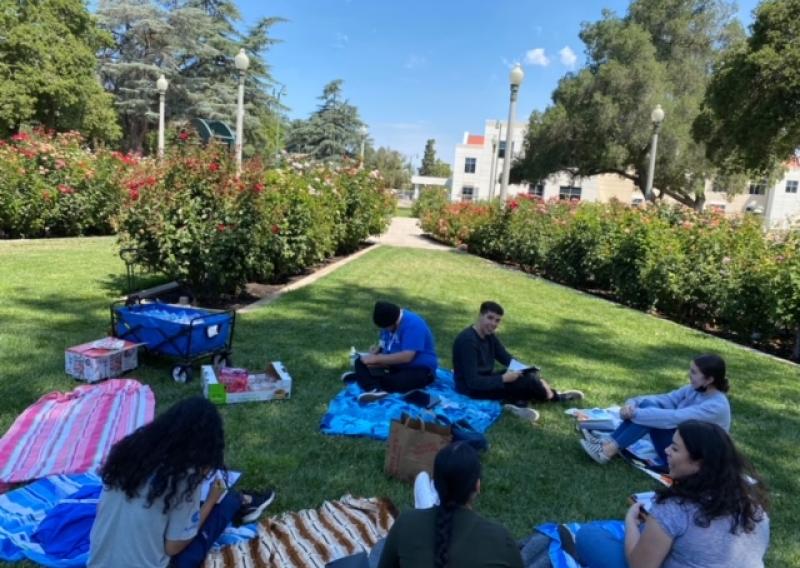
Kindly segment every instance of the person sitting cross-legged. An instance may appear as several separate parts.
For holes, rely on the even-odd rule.
[[[629,399],[620,410],[620,416],[625,421],[610,435],[596,435],[582,429],[583,440],[579,441],[588,455],[598,463],[605,464],[623,449],[627,448],[645,435],[649,435],[655,450],[662,462],[666,462],[665,450],[670,444],[677,425],[685,420],[694,419],[716,424],[729,432],[731,423],[730,405],[726,394],[729,389],[725,361],[717,355],[707,354],[696,357],[691,363],[689,370],[689,384],[665,394],[640,396]]]
[[[519,372],[507,370],[497,372],[493,369],[495,361],[505,366],[509,366],[513,358],[500,341],[495,333],[504,315],[504,309],[496,302],[486,301],[481,304],[477,321],[462,331],[456,338],[453,345],[453,357],[454,375],[456,390],[473,398],[505,401],[507,410],[524,419],[533,422],[539,418],[538,411],[528,407],[528,402],[562,402],[583,399],[583,392],[576,390],[556,391],[534,370]]]
[[[353,372],[347,372],[342,375],[342,380],[346,382],[356,381],[364,391],[359,397],[359,402],[364,403],[378,400],[393,392],[405,392],[426,387],[434,381],[438,363],[433,335],[425,320],[415,313],[389,302],[379,301],[374,304],[373,321],[380,329],[378,346],[370,349],[370,353],[356,358]]]
[[[90,534],[89,568],[115,568],[128,567],[149,568],[186,568],[200,566],[214,542],[231,521],[245,523],[254,522],[275,498],[274,490],[247,494],[225,489],[221,481],[214,482],[205,501],[201,505],[201,485],[214,470],[224,469],[224,436],[222,419],[215,405],[201,397],[191,397],[176,404],[147,424],[114,445],[100,472],[104,485],[99,501],[96,518]]]

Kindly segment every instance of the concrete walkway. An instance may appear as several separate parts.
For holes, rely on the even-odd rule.
[[[379,244],[402,247],[427,249],[432,250],[452,250],[452,248],[435,242],[422,236],[422,231],[417,224],[419,219],[414,218],[394,217],[387,232],[380,236],[371,238],[370,241]]]

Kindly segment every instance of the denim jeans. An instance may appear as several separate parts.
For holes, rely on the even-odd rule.
[[[172,559],[171,566],[175,568],[196,568],[202,564],[213,544],[232,520],[241,506],[241,495],[230,489],[224,499],[213,508],[191,543],[182,551]]]
[[[613,534],[603,526],[606,521],[588,523],[580,528],[575,539],[576,549],[581,563],[587,568],[629,568],[625,555],[624,546],[624,540]]]
[[[654,447],[660,459],[666,464],[666,458],[665,449],[671,444],[675,429],[661,429],[653,428],[637,424],[629,420],[625,420],[613,433],[611,436],[616,443],[619,449],[625,449],[646,435],[649,434]],[[637,404],[639,408],[654,407],[658,405],[646,399]]]

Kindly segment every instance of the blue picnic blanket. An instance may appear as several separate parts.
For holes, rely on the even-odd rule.
[[[484,433],[499,417],[503,408],[499,402],[472,399],[456,392],[452,372],[444,369],[437,369],[435,381],[425,389],[433,397],[438,397],[440,401],[433,409],[426,409],[405,401],[402,394],[396,393],[369,404],[359,404],[357,397],[363,392],[357,384],[349,384],[330,402],[328,411],[323,417],[319,427],[324,434],[372,438],[382,440],[388,439],[391,421],[400,418],[403,413],[415,418],[431,421],[441,418],[444,423],[453,424],[463,420],[470,425],[473,430]]]
[[[42,565],[55,568],[85,567],[88,558],[90,530],[96,514],[96,506],[102,487],[101,480],[95,473],[50,476],[0,496],[0,561],[17,562],[26,558]],[[237,528],[228,527],[216,542],[215,547],[223,546],[255,538],[258,530],[254,523]]]
[[[558,524],[554,523],[545,523],[534,528],[536,532],[546,535],[551,540],[548,552],[551,564],[553,568],[582,568],[580,564],[563,550],[558,532]],[[593,521],[593,524],[599,524],[617,540],[624,541],[624,522],[617,520],[606,520],[602,521]],[[575,536],[583,525],[580,523],[573,522],[571,523],[563,523]]]

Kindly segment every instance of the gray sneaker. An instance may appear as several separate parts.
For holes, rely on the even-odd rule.
[[[532,423],[536,423],[540,417],[539,413],[534,408],[519,406],[511,404],[505,404],[504,409],[513,414],[522,420]]]
[[[583,392],[575,389],[570,389],[572,390],[559,391],[557,397],[557,402],[567,402],[579,400],[584,400],[585,396]]]
[[[358,398],[358,403],[363,404],[370,403],[384,398],[390,394],[388,392],[375,389],[375,390],[368,391],[361,394]]]
[[[580,443],[584,450],[593,460],[602,465],[607,464],[610,460],[603,450],[603,447],[601,443],[592,443],[585,440],[580,440]]]
[[[578,428],[584,440],[591,443],[598,444],[602,444],[606,441],[610,439],[610,434],[606,433],[597,433],[597,431],[587,430],[589,429]]]

